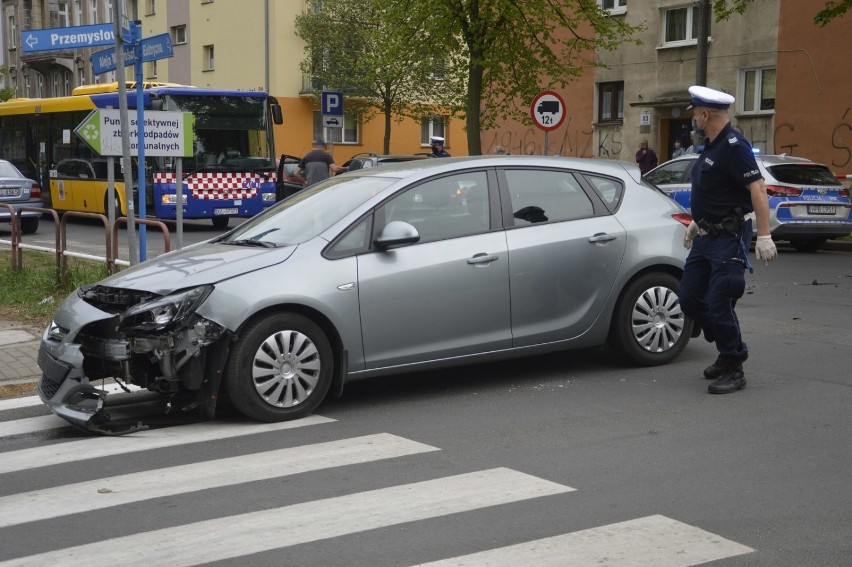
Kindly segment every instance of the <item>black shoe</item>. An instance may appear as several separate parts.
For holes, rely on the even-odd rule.
[[[746,384],[746,380],[740,363],[733,363],[726,368],[724,374],[708,386],[708,392],[712,394],[723,394],[732,393],[745,388]]]
[[[719,379],[725,372],[725,366],[726,360],[720,354],[714,363],[704,369],[703,374],[705,379],[714,380]]]

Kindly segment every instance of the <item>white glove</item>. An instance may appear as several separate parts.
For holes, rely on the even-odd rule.
[[[758,236],[755,245],[755,253],[758,260],[763,260],[765,265],[770,261],[777,257],[777,249],[770,235],[765,235],[763,236]]]
[[[698,235],[699,229],[697,224],[693,220],[687,228],[687,230],[684,236],[683,243],[684,248],[691,249],[694,238]]]

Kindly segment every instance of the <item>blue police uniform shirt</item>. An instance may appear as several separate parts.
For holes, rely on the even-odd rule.
[[[707,142],[693,169],[691,196],[691,214],[696,221],[705,220],[715,223],[732,214],[735,207],[740,207],[747,213],[753,211],[750,194],[746,186],[753,182],[764,178],[758,168],[750,143],[728,123],[713,141]]]

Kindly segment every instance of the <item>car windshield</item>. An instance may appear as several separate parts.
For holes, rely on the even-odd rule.
[[[336,177],[302,190],[274,207],[244,223],[217,242],[239,245],[256,245],[273,247],[299,244],[313,238],[326,230],[364,202],[396,181],[393,177]]]
[[[15,178],[22,178],[22,175],[16,167],[9,162],[0,161],[0,177]]]
[[[786,164],[782,165],[775,165],[768,168],[773,177],[780,182],[801,185],[834,186],[840,184],[836,178],[827,167],[817,164],[809,165]]]

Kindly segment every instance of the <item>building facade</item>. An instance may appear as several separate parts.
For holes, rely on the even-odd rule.
[[[825,0],[755,0],[745,14],[711,24],[707,54],[707,85],[733,94],[737,100],[731,120],[762,152],[801,155],[830,165],[840,174],[852,174],[852,52],[844,44],[852,34],[852,14],[819,28],[811,22],[814,14],[825,5]],[[342,128],[323,128],[315,94],[321,88],[299,69],[305,46],[295,33],[295,17],[307,8],[304,0],[124,0],[126,13],[141,22],[143,38],[169,33],[175,57],[143,64],[142,79],[217,88],[267,91],[280,101],[286,122],[275,131],[278,152],[303,156],[316,136],[331,140],[338,164],[357,152],[381,152],[385,126],[381,116],[368,120],[347,113]],[[635,151],[645,139],[663,161],[671,155],[675,139],[688,144],[691,117],[686,89],[696,82],[698,4],[690,0],[599,0],[613,15],[641,28],[641,45],[626,44],[622,49],[596,54],[604,67],[590,68],[566,89],[557,89],[566,101],[568,115],[562,127],[548,133],[548,154],[618,159],[632,162]],[[79,85],[115,81],[114,73],[97,76],[92,73],[91,50],[24,54],[19,45],[22,30],[112,22],[114,0],[2,0],[2,63],[11,69],[4,82],[20,97],[61,96]],[[392,122],[391,153],[427,152],[429,135],[443,135],[453,156],[468,153],[463,120],[438,115]],[[500,144],[512,153],[545,154],[544,133],[525,120],[507,121],[481,135],[483,153]],[[523,112],[525,101],[515,101]],[[542,90],[551,88],[543,78]]]
[[[811,20],[825,4],[825,0],[755,0],[743,15],[733,15],[729,20],[711,23],[706,62],[707,86],[731,93],[737,100],[731,111],[732,123],[763,153],[788,153],[826,163],[839,174],[852,173],[852,110],[852,52],[842,44],[852,33],[852,14],[819,28]],[[631,161],[642,140],[647,140],[663,161],[671,156],[675,139],[688,141],[691,124],[687,88],[696,82],[698,3],[681,0],[661,0],[654,2],[629,2],[625,0],[606,0],[615,17],[625,18],[631,25],[644,25],[641,45],[599,54],[606,68],[596,71],[594,93],[595,100],[594,123],[596,156]]]

